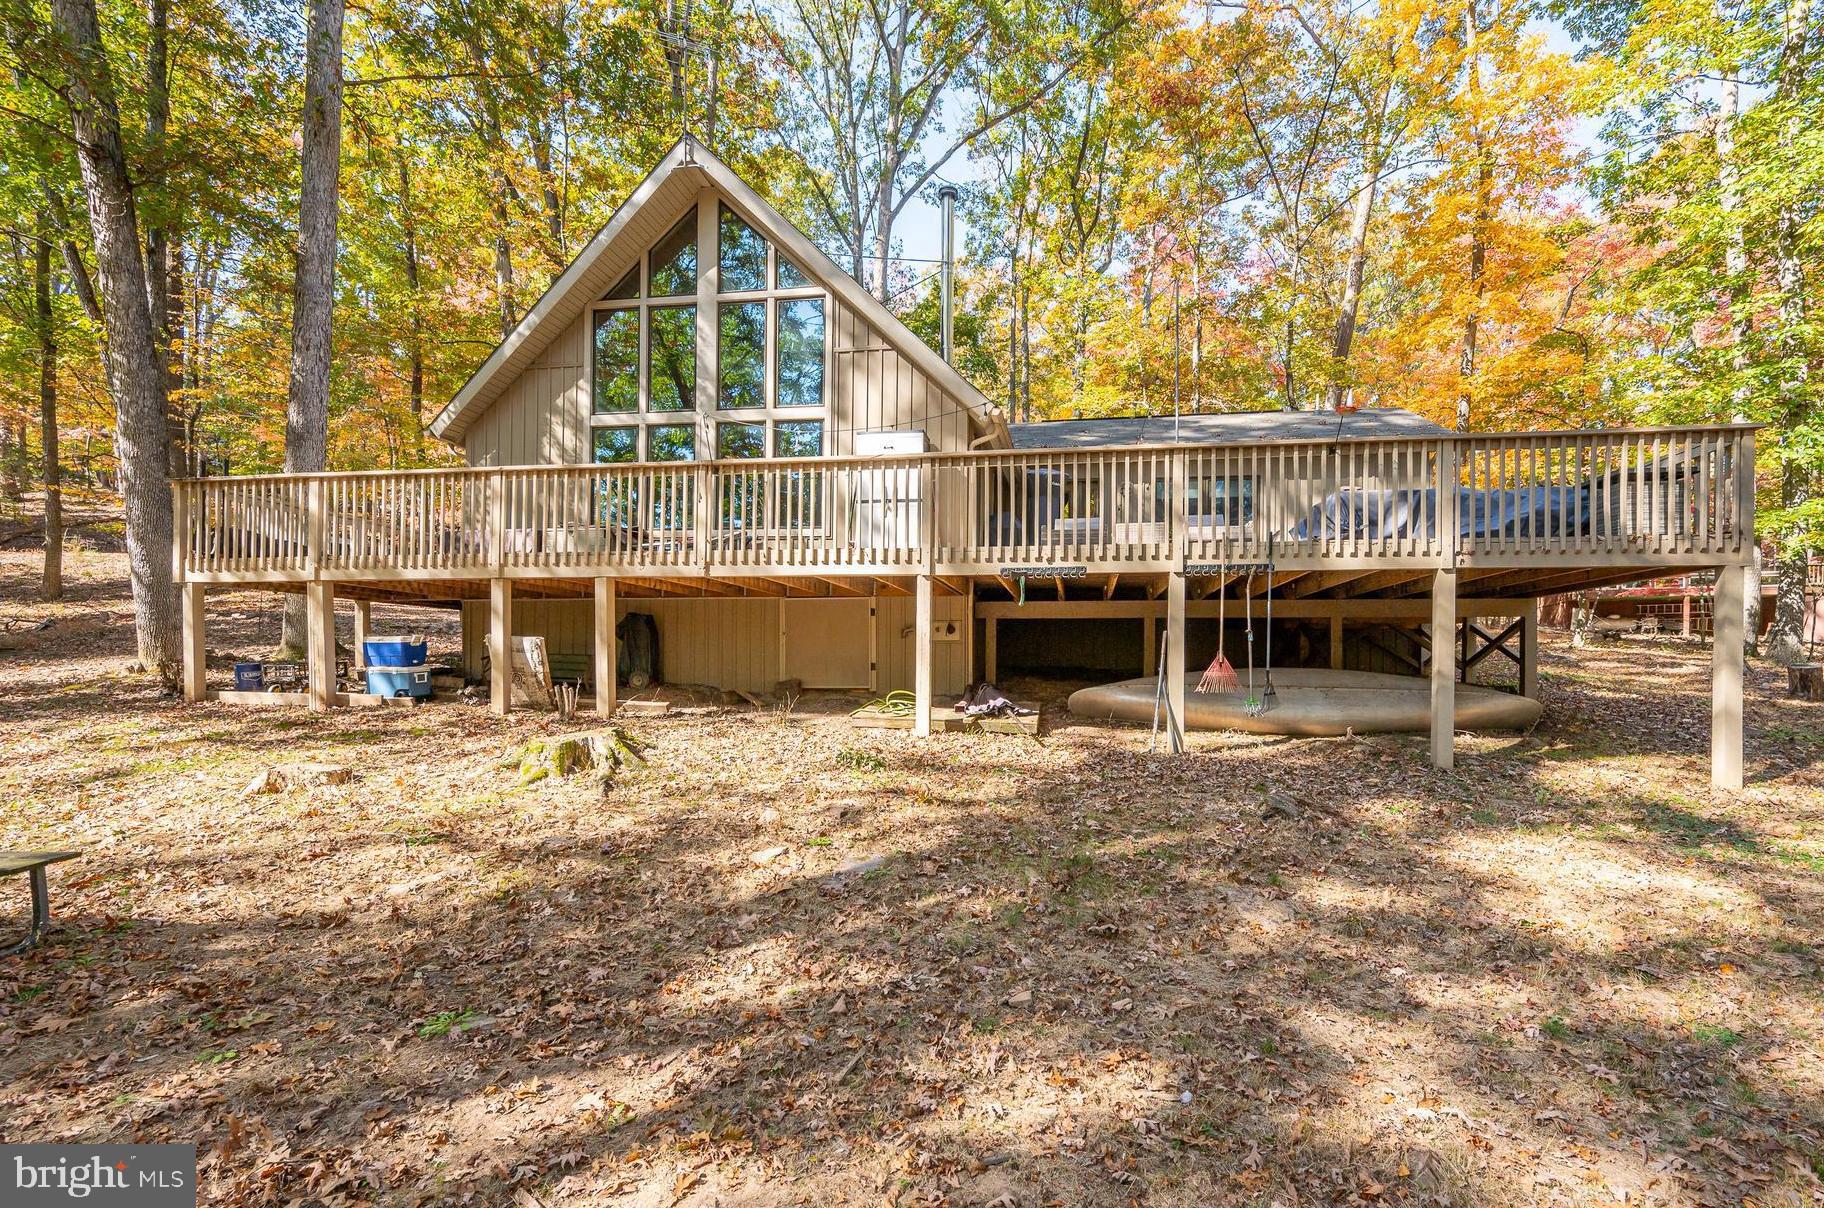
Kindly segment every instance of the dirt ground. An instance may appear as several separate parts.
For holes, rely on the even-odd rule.
[[[58,616],[38,649],[0,655],[0,847],[84,849],[52,872],[57,929],[29,956],[0,961],[0,1133],[5,1141],[186,1141],[200,1146],[203,1203],[786,1205],[1817,1204],[1824,1189],[1824,706],[1788,701],[1775,669],[1750,669],[1747,790],[1707,788],[1707,652],[1678,642],[1622,643],[1572,657],[1555,639],[1542,660],[1546,719],[1533,734],[1459,739],[1455,774],[1429,769],[1419,737],[1282,741],[1199,734],[1184,758],[1148,755],[1146,731],[1061,723],[1042,738],[854,732],[840,716],[719,708],[629,722],[649,757],[605,791],[584,777],[523,783],[502,755],[557,723],[452,704],[334,713],[175,703],[134,673],[120,557],[74,554],[68,603],[36,604],[30,553],[0,553],[0,616],[20,624]],[[211,597],[212,647],[253,653],[277,633],[269,599]],[[242,795],[264,768],[307,760],[352,768],[349,783]],[[7,925],[19,922],[25,886],[0,882]],[[401,611],[381,623],[452,633]]]

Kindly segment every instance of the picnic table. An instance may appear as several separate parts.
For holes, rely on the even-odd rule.
[[[23,941],[0,951],[0,957],[22,953],[36,943],[50,917],[48,887],[46,869],[50,864],[75,858],[82,853],[74,851],[0,851],[0,878],[23,874],[29,876],[32,904],[32,919],[29,932]]]

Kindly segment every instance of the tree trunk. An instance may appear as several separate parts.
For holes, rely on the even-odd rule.
[[[1757,541],[1752,545],[1749,558],[1744,569],[1744,648],[1747,655],[1758,655],[1760,651],[1760,631],[1764,593],[1763,578],[1763,552]]]
[[[1596,635],[1594,598],[1585,594],[1579,594],[1572,597],[1571,621],[1570,626],[1572,648],[1584,648],[1592,643]]]
[[[310,0],[306,51],[306,88],[302,125],[299,249],[294,285],[291,359],[284,468],[287,473],[320,473],[326,465],[341,125],[343,0]],[[301,595],[288,595],[280,650],[288,657],[305,644],[305,601]]]
[[[23,499],[29,459],[23,419],[15,419],[0,431],[0,490],[11,504],[18,505]]]
[[[173,519],[166,450],[166,402],[163,376],[157,365],[154,326],[148,300],[135,199],[128,174],[113,83],[99,29],[94,0],[53,0],[53,14],[73,60],[66,98],[71,109],[79,165],[92,231],[105,324],[108,376],[116,407],[116,441],[140,663],[157,671],[169,686],[178,684],[181,666],[177,593],[171,575]]]
[[[1367,239],[1380,165],[1371,163],[1366,165],[1365,179],[1357,195],[1350,231],[1348,260],[1343,294],[1333,335],[1332,355],[1334,376],[1329,387],[1329,406],[1334,410],[1342,400],[1345,388],[1340,378],[1346,369],[1358,318],[1360,299],[1365,273]]]
[[[495,258],[495,270],[501,334],[503,339],[510,334],[517,321],[515,290],[515,277],[509,233],[510,218],[506,202],[506,183],[504,175],[496,169],[494,176],[495,201],[492,210],[496,229],[494,244]]]
[[[536,120],[532,127],[532,143],[535,167],[541,183],[542,205],[549,244],[547,257],[560,274],[566,266],[568,258],[565,253],[563,217],[552,161],[549,130],[544,120]]]
[[[1791,431],[1804,421],[1807,371],[1803,332],[1809,318],[1800,232],[1806,218],[1790,195],[1775,220],[1775,273],[1778,291],[1781,426]],[[1778,537],[1775,616],[1769,631],[1768,658],[1784,665],[1803,660],[1804,588],[1810,536],[1796,519]],[[1807,68],[1810,0],[1792,0],[1787,9],[1776,96],[1788,99],[1801,84]],[[1781,441],[1781,507],[1792,517],[1811,499],[1811,475],[1795,440]],[[1790,160],[1806,133],[1803,114],[1795,110],[1781,128],[1779,139],[1783,159]]]
[[[146,273],[149,305],[155,326],[158,363],[166,379],[168,472],[173,478],[186,476],[185,424],[180,402],[181,370],[174,355],[182,320],[182,293],[177,274],[173,230],[160,222],[145,231]],[[146,138],[150,162],[162,163],[170,114],[169,0],[150,0],[146,78]]]
[[[1485,263],[1490,181],[1489,149],[1484,135],[1478,125],[1473,137],[1476,159],[1476,201],[1470,236],[1469,282],[1475,299],[1465,316],[1460,357],[1460,385],[1455,426],[1458,431],[1467,431],[1471,423],[1472,392],[1471,383],[1475,375],[1479,317],[1483,296],[1483,274]],[[1464,13],[1465,49],[1467,64],[1466,90],[1472,98],[1480,93],[1480,64],[1478,58],[1478,21],[1475,0],[1467,0]]]
[[[1776,595],[1774,615],[1768,634],[1767,657],[1774,663],[1785,666],[1806,661],[1804,640],[1806,624],[1804,591],[1808,557],[1805,548],[1783,548],[1775,567]]]
[[[418,245],[409,165],[402,151],[399,160],[400,200],[402,217],[404,268],[409,294],[410,317],[409,386],[415,465],[423,466],[425,453],[423,313],[420,292]]]
[[[34,306],[39,352],[40,433],[44,498],[44,554],[40,595],[47,600],[56,600],[62,597],[62,558],[63,530],[57,421],[57,364],[58,350],[51,298],[51,224],[47,213],[39,212],[34,260]]]

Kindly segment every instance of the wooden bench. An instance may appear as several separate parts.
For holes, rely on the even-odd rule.
[[[42,933],[50,917],[48,887],[46,869],[50,864],[75,858],[82,853],[74,851],[52,851],[34,852],[0,851],[0,878],[21,874],[29,875],[32,904],[32,919],[29,932],[24,940],[0,952],[0,956],[8,956],[24,952],[34,945]]]

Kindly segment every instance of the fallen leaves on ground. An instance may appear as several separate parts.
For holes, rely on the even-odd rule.
[[[840,713],[687,709],[631,722],[649,757],[603,793],[589,778],[519,783],[501,757],[556,722],[453,704],[330,714],[177,704],[132,673],[119,557],[73,554],[70,602],[31,602],[32,558],[0,554],[7,608],[25,618],[114,615],[113,629],[0,656],[0,816],[7,848],[81,846],[85,857],[52,871],[57,928],[31,955],[0,964],[0,1112],[6,1141],[195,1141],[205,1203],[768,1204],[1799,1204],[1819,1195],[1824,707],[1786,699],[1772,669],[1750,671],[1748,790],[1706,788],[1707,655],[1675,642],[1545,652],[1546,720],[1534,734],[1461,738],[1455,774],[1429,769],[1420,736],[1298,741],[1197,734],[1186,757],[1149,755],[1144,730],[1061,724],[1044,738],[856,732]],[[276,636],[277,605],[261,595],[211,595],[211,646],[251,654]],[[347,766],[354,777],[241,794],[265,768]],[[454,643],[450,622],[382,608],[378,619]],[[1067,685],[1029,684],[1053,715]]]

